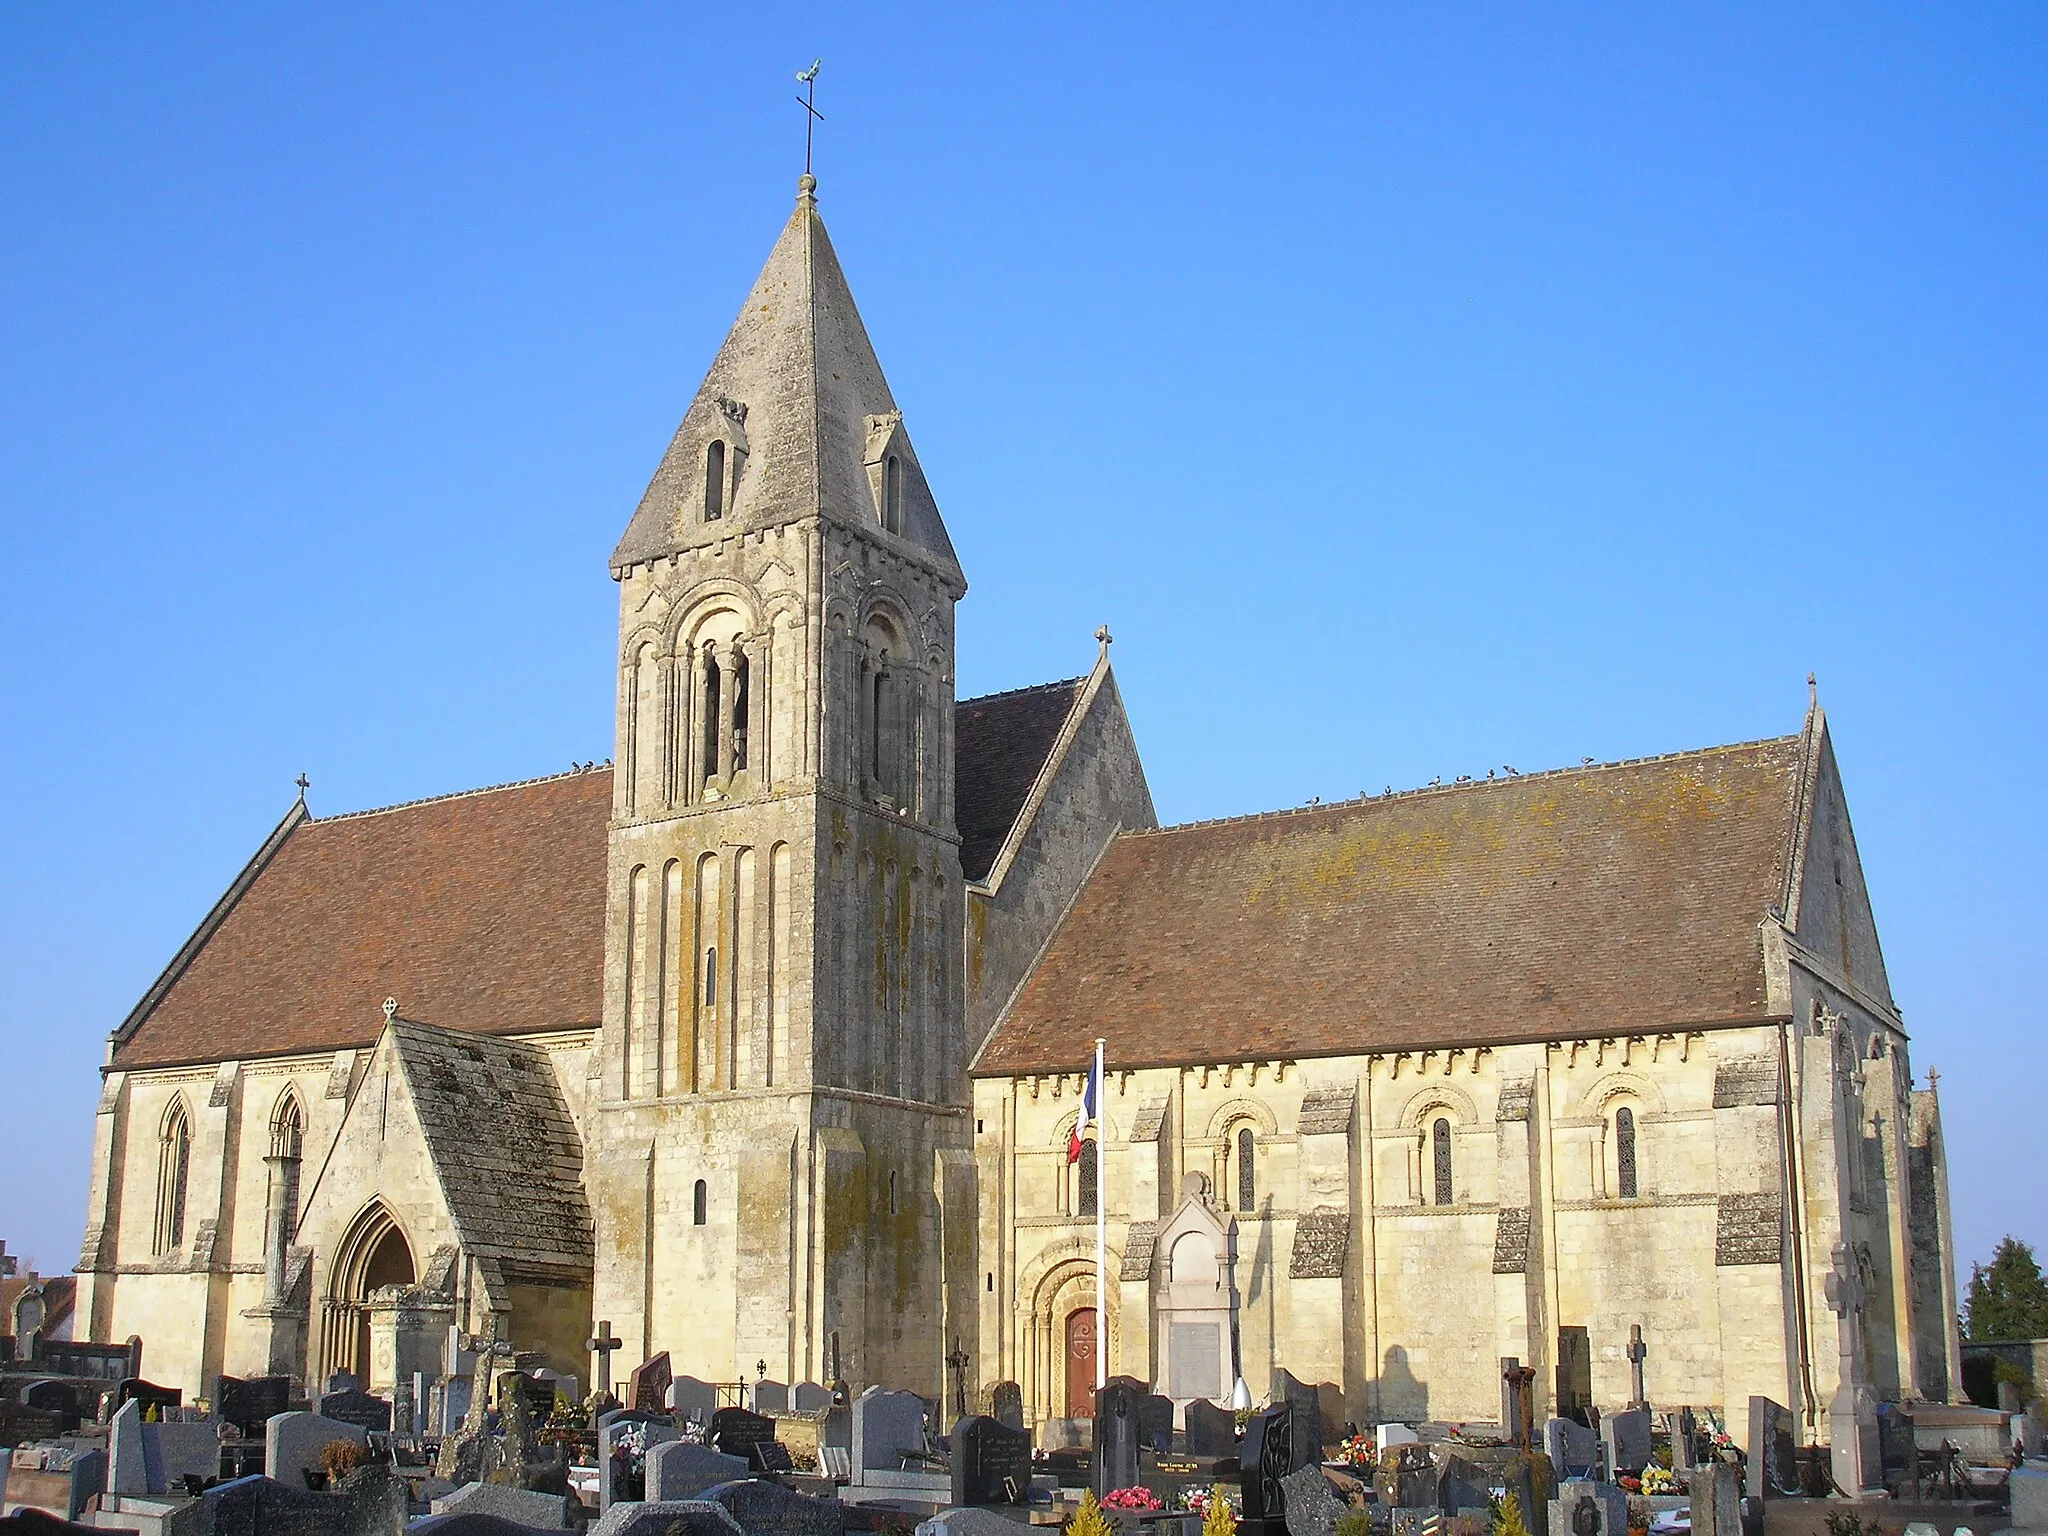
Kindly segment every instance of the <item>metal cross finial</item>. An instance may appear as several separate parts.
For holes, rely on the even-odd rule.
[[[294,781],[299,792],[298,798],[303,801],[310,786],[309,777],[302,771]]]
[[[807,178],[812,172],[812,152],[814,123],[822,121],[822,115],[817,112],[814,105],[815,82],[822,60],[814,59],[813,64],[807,69],[797,73],[796,80],[806,86],[806,94],[796,99],[806,112],[806,146],[804,174]]]

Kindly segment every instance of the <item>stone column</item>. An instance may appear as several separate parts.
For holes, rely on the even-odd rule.
[[[733,695],[737,682],[737,669],[730,657],[723,657],[707,646],[707,674],[715,669],[719,680],[717,717],[714,723],[716,745],[713,761],[709,766],[709,776],[722,781],[729,778],[732,766],[733,736],[732,729]],[[734,641],[734,652],[736,656],[738,642]]]
[[[749,660],[749,771],[755,785],[764,790],[772,785],[772,769],[770,757],[770,715],[768,706],[771,635],[765,630],[752,638],[747,648]]]
[[[290,1223],[287,1202],[295,1180],[299,1158],[273,1152],[264,1159],[268,1174],[268,1204],[265,1245],[265,1305],[271,1307],[283,1306],[285,1299],[285,1282],[290,1231]]]

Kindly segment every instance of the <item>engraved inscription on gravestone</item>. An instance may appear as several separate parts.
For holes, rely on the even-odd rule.
[[[985,1416],[970,1416],[957,1421],[951,1441],[951,1502],[957,1507],[992,1505],[1020,1505],[1025,1502],[1030,1483],[1032,1446],[1030,1432],[1011,1428]]]

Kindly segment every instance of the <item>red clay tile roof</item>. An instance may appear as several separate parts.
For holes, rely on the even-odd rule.
[[[607,835],[613,775],[599,769],[331,818],[287,817],[123,1027],[112,1066],[122,1070],[370,1046],[383,1030],[382,999],[395,995],[406,1017],[487,1035],[595,1025],[601,1020]],[[1021,809],[1084,680],[1074,679],[958,703],[955,795],[967,878],[985,876]]]
[[[602,1005],[604,891],[612,776],[595,770],[350,815],[304,821],[289,830],[237,900],[116,1050],[113,1067],[128,1069],[371,1045],[383,1030],[382,999],[396,995],[406,1015],[477,1033],[511,1033],[598,1024]]]
[[[963,840],[960,853],[963,875],[970,882],[987,877],[1047,759],[1084,683],[1083,677],[961,701],[956,706],[956,824]]]
[[[1084,1069],[1101,1034],[1112,1066],[1273,1059],[1653,1031],[1769,1016],[1758,924],[1780,898],[1794,825],[1802,738],[1790,737],[1636,762],[1529,776],[1119,837],[1105,856],[973,1069],[980,1077]]]

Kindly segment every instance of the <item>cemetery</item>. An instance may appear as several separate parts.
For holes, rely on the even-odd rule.
[[[773,1381],[762,1364],[751,1381],[711,1382],[676,1374],[666,1353],[641,1362],[613,1392],[610,1357],[621,1345],[602,1321],[589,1339],[595,1385],[589,1393],[497,1334],[447,1330],[439,1368],[381,1397],[340,1373],[309,1394],[292,1377],[216,1378],[211,1398],[191,1401],[143,1376],[144,1344],[28,1344],[0,1367],[0,1531],[125,1530],[147,1536],[509,1536],[571,1531],[603,1536],[824,1536],[915,1529],[916,1536],[998,1536],[1018,1525],[1065,1529],[1075,1536],[1555,1536],[1949,1536],[1953,1530],[2048,1529],[2048,1463],[2013,1456],[2009,1415],[1965,1406],[1880,1404],[1871,1434],[1822,1445],[1786,1406],[1752,1397],[1739,1424],[1704,1406],[1651,1406],[1644,1394],[1645,1339],[1631,1329],[1632,1402],[1603,1410],[1560,1381],[1571,1416],[1534,1421],[1534,1369],[1502,1359],[1499,1419],[1486,1423],[1336,1423],[1337,1393],[1278,1370],[1264,1403],[1176,1400],[1129,1376],[1110,1377],[1093,1394],[1093,1417],[1027,1424],[1017,1383],[989,1382],[969,1401],[965,1354],[955,1349],[947,1403],[881,1385]]]

